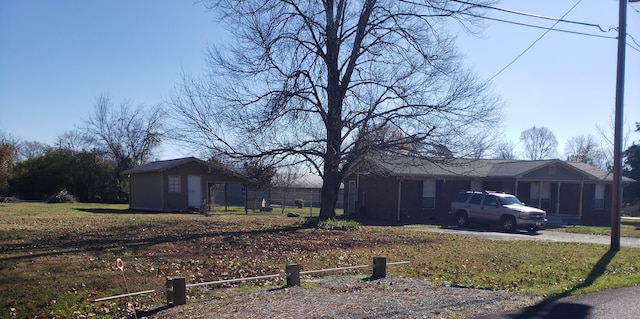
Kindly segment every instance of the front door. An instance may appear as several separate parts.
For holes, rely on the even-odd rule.
[[[202,200],[202,189],[201,176],[195,175],[188,175],[188,207],[200,207]]]

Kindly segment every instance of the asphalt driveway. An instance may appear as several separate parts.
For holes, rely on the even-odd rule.
[[[584,295],[561,298],[553,298],[545,300],[539,304],[512,312],[472,318],[476,319],[582,319],[608,319],[612,318],[621,319],[633,319],[640,318],[640,286],[633,286],[631,287],[621,288]]]
[[[546,230],[542,230],[534,234],[524,232],[506,233],[491,229],[461,228],[454,227],[450,228],[411,227],[418,231],[427,231],[454,234],[471,237],[480,237],[495,240],[527,240],[540,241],[563,242],[591,243],[595,244],[610,245],[611,240],[609,236],[577,234]],[[629,238],[623,237],[620,241],[621,247],[633,247],[640,248],[640,238]]]

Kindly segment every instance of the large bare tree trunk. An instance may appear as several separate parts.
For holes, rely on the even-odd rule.
[[[453,19],[471,31],[492,0],[447,1],[347,0],[303,1],[259,0],[205,0],[211,10],[219,13],[222,21],[231,27],[233,43],[212,47],[208,56],[210,69],[206,77],[195,79],[187,77],[170,103],[174,117],[180,128],[174,137],[192,146],[236,159],[265,158],[283,166],[297,164],[323,177],[320,218],[333,218],[341,181],[356,164],[370,155],[402,154],[423,157],[442,156],[442,149],[461,157],[469,157],[469,149],[478,150],[478,131],[494,129],[500,118],[499,103],[484,82],[480,82],[464,67],[447,31]]]

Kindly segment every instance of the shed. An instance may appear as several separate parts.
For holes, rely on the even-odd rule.
[[[130,209],[170,212],[189,211],[200,208],[203,204],[212,203],[220,189],[224,189],[226,194],[227,183],[247,183],[247,178],[240,174],[235,172],[228,168],[216,163],[209,163],[194,157],[175,159],[152,162],[121,172],[129,177]]]

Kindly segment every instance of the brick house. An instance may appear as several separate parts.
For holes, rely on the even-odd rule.
[[[345,214],[382,220],[407,223],[448,223],[452,221],[449,211],[451,202],[458,192],[466,190],[491,190],[514,194],[527,205],[537,207],[546,211],[550,222],[557,220],[561,222],[588,225],[610,225],[612,174],[585,163],[567,162],[555,159],[531,161],[527,160],[459,159],[437,160],[427,160],[410,157],[396,156],[362,161],[345,180]],[[623,183],[634,181],[624,177]]]

